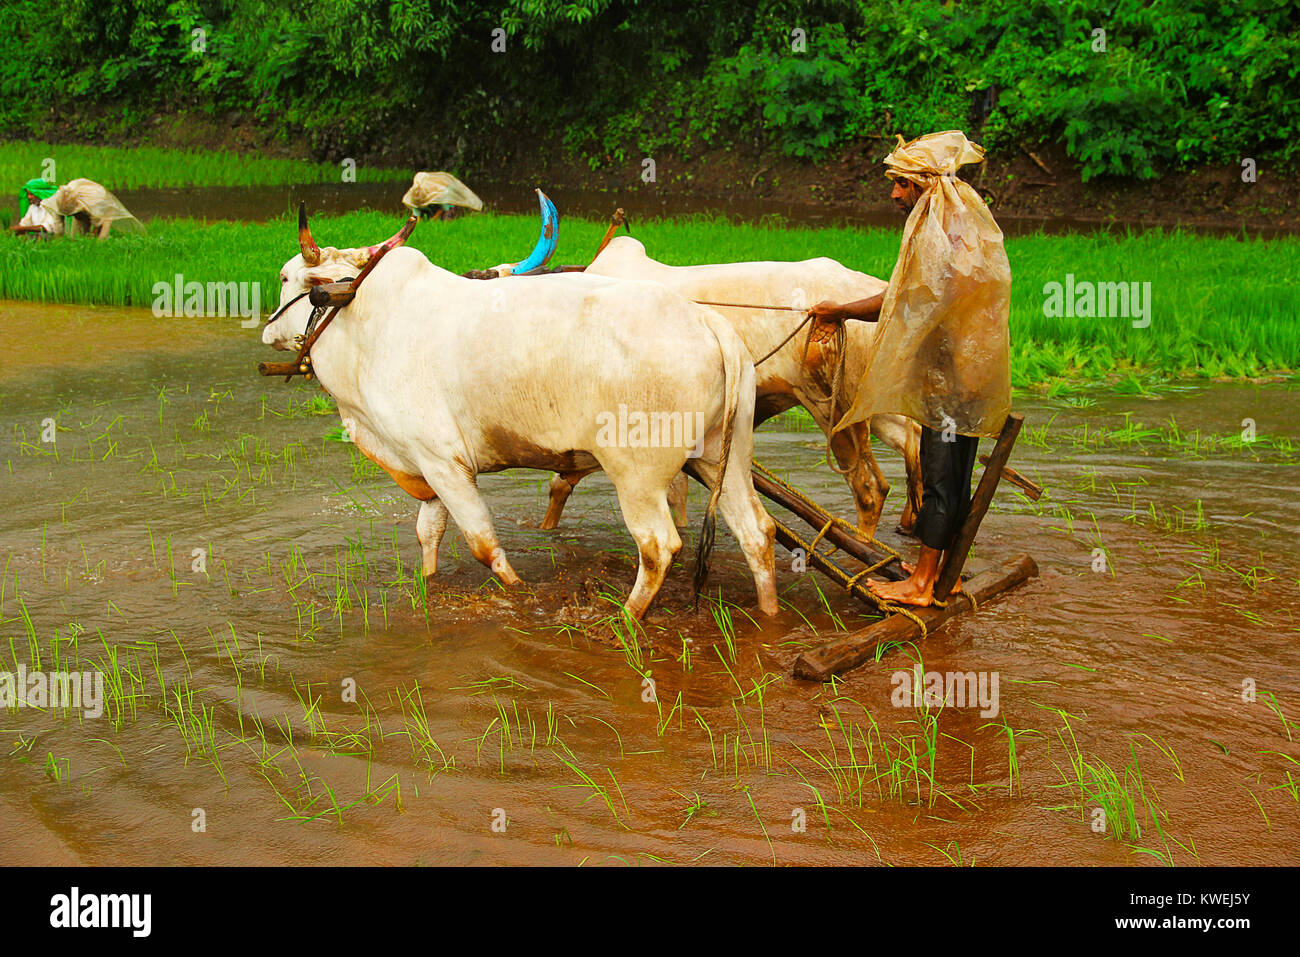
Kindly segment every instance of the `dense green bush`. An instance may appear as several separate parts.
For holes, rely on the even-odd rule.
[[[683,152],[725,145],[816,160],[853,138],[961,127],[994,147],[1061,139],[1084,175],[1147,177],[1196,163],[1237,163],[1243,155],[1293,165],[1300,156],[1300,5],[1283,0],[1070,0],[824,0],[810,3],[702,4],[685,0],[511,0],[499,5],[470,1],[353,0],[266,2],[259,0],[10,0],[0,38],[0,132],[44,137],[49,115],[83,117],[105,132],[127,132],[153,111],[237,111],[310,136],[321,156],[356,155],[394,131],[427,132],[430,161],[461,150],[470,162],[498,154],[504,144],[550,139],[596,166],[667,147]],[[489,49],[494,29],[505,30],[506,53]],[[807,49],[795,51],[795,29],[804,31]]]

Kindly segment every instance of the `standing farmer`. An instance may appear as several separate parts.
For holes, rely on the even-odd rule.
[[[1010,272],[1001,232],[978,193],[955,175],[961,166],[982,161],[985,151],[958,131],[947,131],[900,143],[885,159],[886,173],[894,182],[892,199],[908,215],[899,256],[887,289],[878,296],[845,304],[822,302],[813,308],[814,338],[828,338],[836,323],[849,319],[882,322],[851,410],[835,425],[837,430],[878,413],[899,413],[917,420],[922,426],[920,457],[923,497],[914,529],[921,543],[919,559],[907,580],[891,583],[871,582],[871,591],[883,599],[911,605],[930,606],[944,556],[969,511],[971,478],[980,436],[996,437],[1010,410],[1008,331]]]

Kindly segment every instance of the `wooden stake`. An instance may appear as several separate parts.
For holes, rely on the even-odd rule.
[[[1018,413],[1009,413],[979,481],[966,518],[947,553],[944,563],[933,590],[933,597],[940,602],[946,600],[960,575],[983,518],[991,503],[1008,458],[1025,418]]]
[[[801,679],[825,681],[875,658],[878,647],[892,643],[915,641],[921,637],[921,630],[914,621],[899,614],[894,614],[877,623],[835,639],[801,654],[794,664],[794,676]],[[925,623],[927,633],[931,633],[948,620],[973,608],[969,595],[981,604],[1038,574],[1037,565],[1029,555],[1021,554],[964,582],[963,592],[953,597],[945,607],[914,608],[909,610]]]

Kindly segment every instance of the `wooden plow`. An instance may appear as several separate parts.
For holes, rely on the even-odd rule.
[[[881,603],[864,584],[868,574],[895,581],[907,577],[897,552],[876,541],[862,541],[854,527],[834,516],[756,463],[753,472],[754,488],[818,531],[807,539],[777,520],[777,540],[789,550],[802,549],[809,566],[829,577],[852,595],[873,605],[887,615],[881,621],[831,640],[802,653],[795,662],[794,677],[823,682],[877,657],[877,649],[924,637],[954,617],[974,610],[980,605],[1037,575],[1037,565],[1028,554],[1020,554],[963,581],[961,593],[950,595],[962,572],[966,559],[999,484],[1004,477],[1036,500],[1043,490],[1006,464],[1023,423],[1023,415],[1009,414],[990,455],[979,457],[985,467],[972,498],[969,514],[956,536],[934,588],[935,607],[919,608]],[[837,549],[866,567],[853,573],[829,556]],[[834,547],[824,553],[816,550],[822,540]]]

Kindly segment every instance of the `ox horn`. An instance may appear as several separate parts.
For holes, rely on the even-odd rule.
[[[313,238],[308,223],[305,202],[301,202],[299,210],[299,241],[301,253],[305,264],[309,266],[317,266],[321,261],[322,255],[320,249]]]
[[[407,220],[401,229],[392,237],[384,243],[365,249],[365,257],[368,262],[396,247],[405,244],[419,220],[418,214],[412,214]]]

